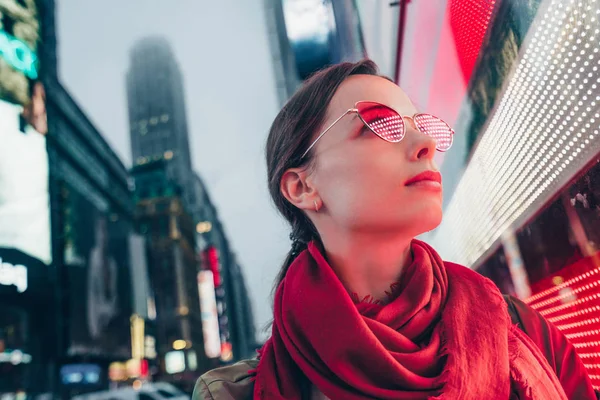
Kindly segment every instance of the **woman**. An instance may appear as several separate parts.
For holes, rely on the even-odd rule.
[[[419,114],[403,90],[378,74],[373,61],[335,65],[312,76],[278,114],[272,126],[267,143],[267,162],[270,193],[275,203],[292,227],[293,247],[277,279],[272,335],[260,352],[258,358],[206,373],[197,383],[194,398],[199,399],[494,399],[586,399],[596,398],[585,369],[572,346],[558,330],[517,299],[504,299],[492,282],[465,267],[442,261],[433,248],[413,238],[438,226],[442,217],[442,193],[439,174],[432,158],[436,150],[445,151],[450,147],[453,132],[444,122],[432,116]]]

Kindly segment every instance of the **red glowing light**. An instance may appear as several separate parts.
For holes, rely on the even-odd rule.
[[[558,273],[532,285],[532,296],[524,301],[556,326],[571,341],[587,369],[591,380],[595,388],[600,387],[600,337],[600,295],[597,290],[600,285],[600,252],[592,256],[584,258],[573,264],[563,269]]]
[[[213,274],[214,282],[214,286],[217,287],[221,286],[222,282],[219,265],[219,258],[218,251],[215,246],[210,246],[203,252],[202,256],[203,264],[203,268],[210,270]]]
[[[488,26],[496,4],[496,0],[452,0],[449,5],[450,9],[450,23],[454,37],[457,53],[459,57],[465,83],[469,82],[473,70],[479,55]]]

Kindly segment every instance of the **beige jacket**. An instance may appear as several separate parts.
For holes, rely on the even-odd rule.
[[[216,369],[208,372],[200,377],[197,382],[192,397],[193,400],[252,400],[253,396],[254,384],[248,371],[257,367],[258,363],[258,359],[252,359],[248,360],[243,360],[232,365]]]
[[[192,400],[253,400],[254,382],[250,380],[251,376],[247,372],[257,367],[258,359],[250,359],[241,361],[230,366],[220,368],[210,371],[199,378],[196,384],[192,398]],[[311,395],[311,400],[330,400],[313,385]]]

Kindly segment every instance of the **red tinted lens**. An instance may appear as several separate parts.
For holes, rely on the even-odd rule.
[[[356,106],[359,114],[363,121],[376,135],[385,140],[392,143],[400,142],[404,136],[404,122],[402,117],[394,110],[384,105],[373,102],[359,102]]]
[[[449,125],[439,118],[429,114],[416,114],[413,119],[418,129],[423,133],[430,136],[436,140],[436,149],[439,151],[446,151],[452,146],[454,132],[449,126]]]

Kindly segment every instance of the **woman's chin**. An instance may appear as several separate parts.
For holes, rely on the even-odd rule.
[[[419,234],[422,234],[431,231],[435,229],[441,224],[443,215],[441,206],[431,206],[427,207],[421,207],[420,211],[415,211],[414,218],[413,217],[415,228],[419,230]]]

